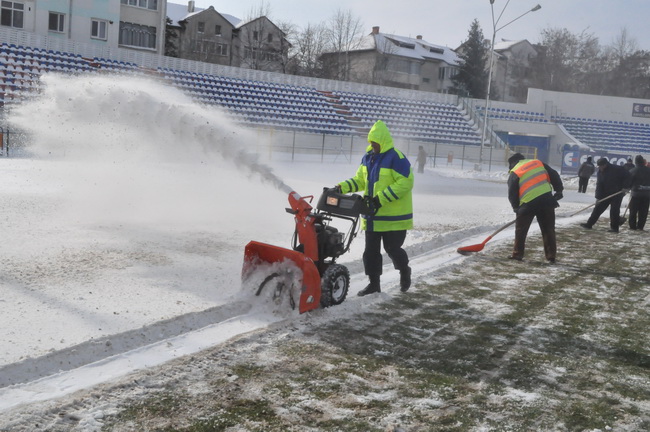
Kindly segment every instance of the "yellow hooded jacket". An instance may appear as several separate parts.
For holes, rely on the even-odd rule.
[[[414,178],[410,162],[400,151],[394,148],[393,140],[385,123],[380,120],[375,123],[368,134],[368,143],[375,142],[379,144],[381,149],[379,154],[375,154],[370,144],[354,177],[339,184],[343,193],[352,193],[364,191],[366,196],[377,197],[382,205],[374,216],[362,216],[361,229],[378,232],[407,230],[413,228],[413,216],[412,193]]]

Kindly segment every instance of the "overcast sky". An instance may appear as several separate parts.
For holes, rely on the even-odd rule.
[[[348,10],[361,19],[369,34],[373,26],[379,26],[381,32],[413,37],[420,35],[430,43],[455,48],[466,39],[471,22],[477,18],[487,39],[492,36],[492,20],[489,0],[330,0],[326,1],[284,0],[196,0],[196,7],[206,8],[212,5],[216,10],[242,18],[247,17],[252,9],[259,9],[259,5],[270,4],[272,21],[290,21],[300,27],[325,21],[333,15],[337,9]],[[496,27],[507,26],[497,32],[497,39],[527,39],[532,43],[540,42],[541,30],[551,28],[566,28],[575,34],[586,30],[599,38],[601,45],[609,45],[621,34],[621,29],[626,28],[630,37],[636,40],[638,48],[650,51],[650,31],[647,24],[650,19],[650,0],[509,0],[494,0],[495,21],[499,14],[504,11]],[[539,10],[528,14],[515,22],[507,23],[539,4],[543,7]],[[172,3],[185,4],[186,0],[173,0]]]

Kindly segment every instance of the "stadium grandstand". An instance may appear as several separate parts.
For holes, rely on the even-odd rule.
[[[296,133],[328,139],[348,137],[362,139],[376,119],[384,120],[406,153],[413,154],[418,146],[424,144],[431,154],[443,155],[455,151],[469,162],[484,162],[484,148],[489,147],[489,162],[504,163],[508,150],[533,147],[535,156],[555,165],[561,165],[563,151],[573,148],[585,151],[650,155],[650,101],[551,92],[530,88],[526,105],[493,101],[487,108],[484,100],[466,99],[451,95],[289,75],[203,63],[130,50],[103,49],[88,45],[38,36],[25,32],[2,28],[0,34],[0,104],[4,109],[24,99],[39,88],[41,75],[50,72],[70,74],[119,73],[160,79],[184,91],[198,102],[223,107],[241,124],[255,129],[292,133],[294,142]],[[485,146],[481,146],[482,133],[486,134]]]
[[[480,146],[480,130],[460,109],[455,97],[430,93],[394,90],[369,93],[349,83],[352,91],[342,89],[338,82],[325,80],[292,83],[280,82],[285,75],[194,62],[153,55],[143,55],[141,59],[127,60],[40,46],[24,43],[1,42],[0,47],[0,105],[7,107],[26,98],[40,86],[40,75],[51,72],[69,74],[118,73],[159,78],[183,91],[199,103],[217,105],[229,111],[235,121],[250,127],[318,134],[350,136],[364,136],[373,122],[380,118],[387,123],[395,138],[435,144]],[[410,93],[424,93],[415,98]]]

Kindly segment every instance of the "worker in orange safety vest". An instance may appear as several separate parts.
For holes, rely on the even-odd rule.
[[[554,263],[556,259],[557,247],[555,229],[555,208],[559,207],[558,201],[563,197],[563,183],[557,171],[541,161],[536,159],[527,159],[520,153],[516,153],[508,159],[510,172],[508,180],[508,197],[513,209],[517,215],[515,227],[515,240],[512,254],[509,258],[520,261],[523,259],[527,234],[533,219],[536,218],[541,231],[544,247],[545,257],[548,262]]]

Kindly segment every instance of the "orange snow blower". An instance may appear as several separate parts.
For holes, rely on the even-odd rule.
[[[337,258],[348,251],[352,241],[357,234],[360,213],[368,213],[368,208],[361,196],[355,194],[349,195],[339,194],[335,188],[324,188],[315,212],[311,204],[314,196],[301,197],[298,193],[292,191],[288,197],[291,208],[286,208],[287,212],[294,215],[295,229],[292,241],[292,249],[285,248],[254,241],[248,243],[245,250],[242,272],[242,282],[246,283],[256,272],[263,268],[272,269],[255,290],[255,294],[259,296],[268,285],[275,283],[273,297],[278,298],[284,290],[289,290],[290,307],[294,308],[298,299],[299,312],[303,313],[321,307],[328,307],[342,303],[347,296],[350,280],[349,270],[344,266],[335,262]],[[350,222],[350,227],[346,235],[330,224],[335,217]]]

